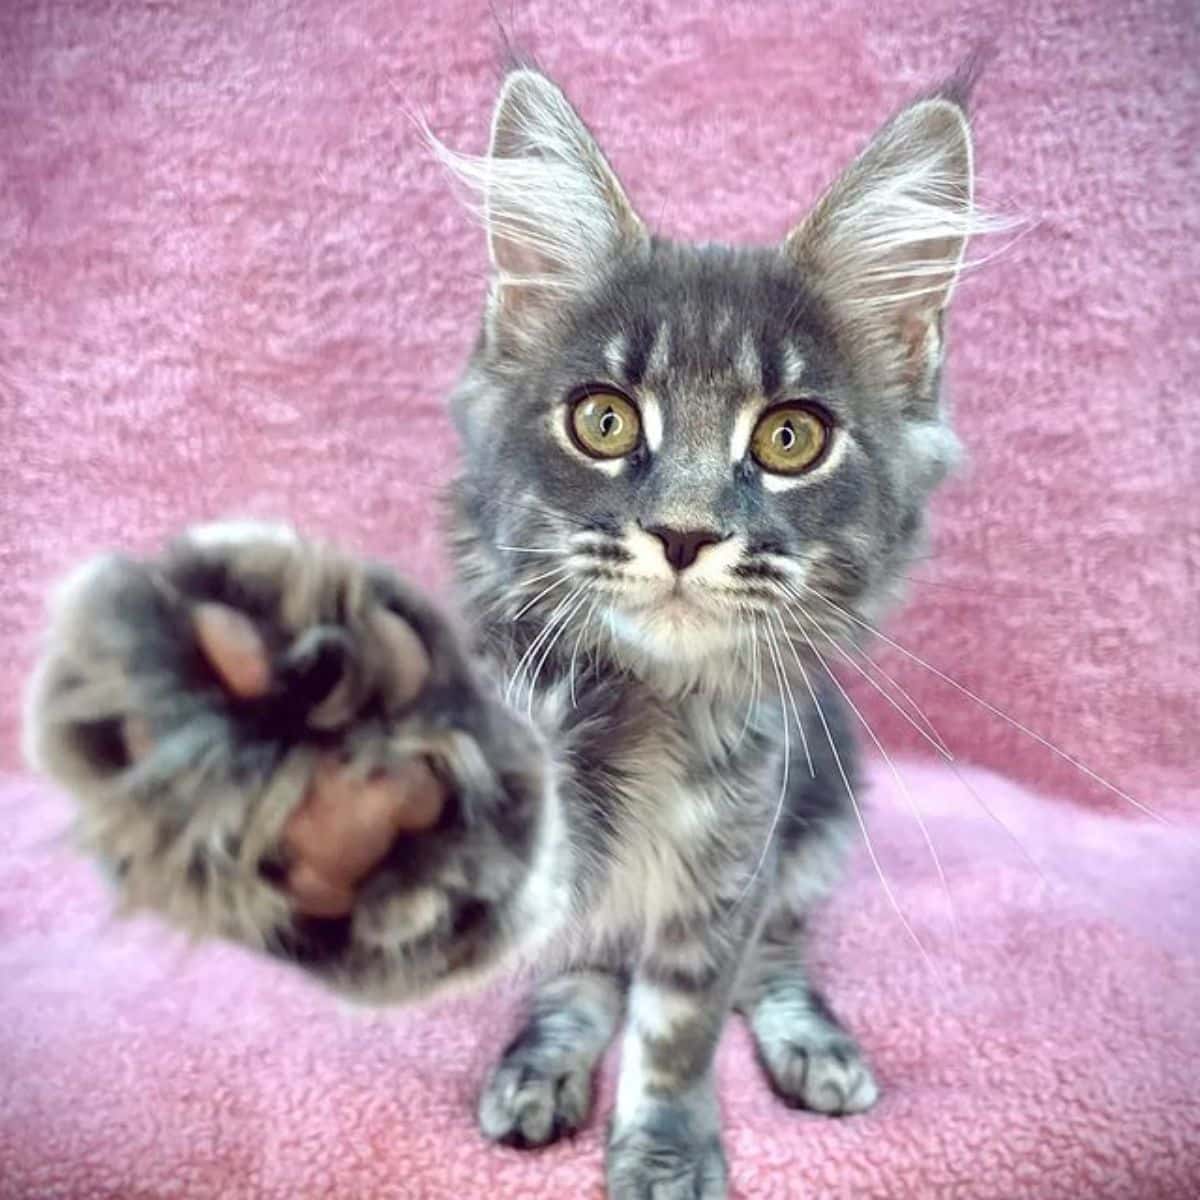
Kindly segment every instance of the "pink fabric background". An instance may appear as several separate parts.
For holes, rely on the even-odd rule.
[[[719,1058],[734,1182],[744,1197],[1179,1198],[1200,1192],[1200,925],[1193,893],[1199,880],[1200,462],[1194,392],[1200,361],[1197,14],[1188,2],[1011,4],[613,3],[519,0],[502,20],[572,92],[651,222],[682,237],[776,238],[893,106],[952,67],[979,35],[998,34],[1002,50],[979,91],[980,197],[1037,225],[961,290],[954,319],[953,395],[974,466],[939,499],[936,547],[895,630],[902,641],[1175,821],[1150,825],[1033,743],[893,654],[885,658],[975,773],[975,786],[1043,868],[1045,883],[946,770],[915,761],[904,768],[946,859],[959,938],[907,812],[881,774],[872,797],[879,853],[934,966],[908,944],[865,867],[834,906],[818,940],[822,974],[878,1064],[887,1096],[873,1115],[840,1124],[784,1112],[764,1089],[736,1024]],[[235,511],[279,516],[392,559],[434,585],[444,579],[431,506],[455,454],[441,399],[473,338],[485,253],[404,114],[419,109],[452,144],[481,149],[498,70],[496,26],[485,2],[8,3],[0,11],[0,793],[0,1197],[600,1196],[600,1118],[575,1142],[529,1159],[476,1139],[468,1107],[491,1048],[508,1031],[510,990],[425,1011],[355,1018],[278,968],[211,946],[188,954],[156,927],[112,927],[91,871],[48,843],[66,822],[63,799],[22,772],[16,748],[18,702],[50,580],[98,546],[152,547],[187,520]],[[882,703],[869,706],[883,741],[912,755],[923,749]]]

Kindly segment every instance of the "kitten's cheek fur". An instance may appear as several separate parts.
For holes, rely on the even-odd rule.
[[[550,873],[559,841],[553,770],[539,735],[483,690],[440,614],[394,577],[298,541],[260,543],[248,560],[245,544],[206,539],[182,543],[160,565],[109,557],[89,564],[68,581],[55,604],[47,653],[37,669],[26,716],[29,757],[71,791],[78,804],[77,839],[112,872],[125,911],[149,907],[195,937],[223,936],[282,957],[366,1001],[423,996],[458,977],[477,977],[538,935],[551,905]],[[189,615],[196,599],[232,603],[246,592],[254,561],[256,623],[268,643],[279,645],[336,621],[362,662],[386,656],[386,645],[372,645],[380,604],[410,623],[430,652],[430,682],[416,702],[390,703],[386,663],[377,673],[377,690],[334,731],[310,719],[325,708],[317,695],[306,710],[285,694],[283,714],[249,709],[231,699],[201,661]],[[363,768],[394,766],[424,755],[445,783],[450,800],[434,830],[399,838],[362,884],[352,914],[340,919],[297,914],[282,888],[289,866],[284,833],[332,740]],[[150,732],[149,750],[132,760],[121,731],[143,721]],[[297,617],[297,574],[308,583],[308,606]]]

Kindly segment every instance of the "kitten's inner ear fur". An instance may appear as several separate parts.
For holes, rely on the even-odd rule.
[[[988,225],[973,208],[972,144],[966,114],[956,101],[941,97],[920,101],[901,112],[876,138],[823,197],[809,217],[786,238],[785,250],[826,297],[837,319],[850,323],[859,345],[876,350],[887,362],[886,369],[905,390],[915,388],[931,401],[941,357],[941,318],[960,270],[967,239]]]
[[[559,88],[536,71],[520,69],[506,76],[493,116],[490,145],[482,177],[484,213],[494,273],[488,313],[489,328],[500,344],[514,338],[518,344],[539,336],[564,296],[592,281],[598,265],[624,245],[646,240],[646,230],[594,139]]]

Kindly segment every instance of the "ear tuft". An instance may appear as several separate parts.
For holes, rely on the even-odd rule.
[[[494,276],[487,325],[500,341],[515,337],[521,344],[540,335],[566,296],[578,291],[621,246],[646,239],[646,233],[617,178],[588,130],[560,89],[543,74],[523,67],[506,75],[493,115],[488,155],[475,157],[454,153],[426,131],[433,152],[470,193],[486,227]]]
[[[786,238],[785,250],[827,298],[834,313],[874,346],[889,349],[905,383],[931,385],[941,360],[941,317],[962,271],[968,239],[1012,227],[1011,223],[988,216],[975,208],[973,192],[973,153],[970,129],[959,88],[948,88],[903,110],[878,135],[820,201],[811,215]]]
[[[952,101],[939,97],[913,104],[886,127],[818,204],[812,215],[788,236],[785,247],[799,262],[820,272],[825,288],[840,307],[848,312],[903,307],[939,310],[948,301],[969,236],[990,231],[993,225],[974,208],[971,138],[965,112]]]

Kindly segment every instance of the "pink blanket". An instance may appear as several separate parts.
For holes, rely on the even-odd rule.
[[[982,198],[1037,224],[961,290],[954,319],[953,395],[974,467],[941,498],[934,556],[914,570],[914,602],[894,626],[899,640],[1172,820],[1161,826],[894,651],[884,657],[965,762],[972,785],[1037,866],[883,703],[863,702],[927,815],[949,879],[949,904],[891,775],[877,773],[870,829],[920,950],[906,938],[865,858],[819,932],[819,972],[876,1063],[886,1097],[872,1114],[838,1123],[785,1111],[767,1092],[736,1021],[722,1044],[720,1068],[733,1180],[740,1196],[1176,1200],[1200,1194],[1200,788],[1200,552],[1195,381],[1200,371],[1200,210],[1196,204],[1200,41],[1194,12],[1171,0],[958,6],[952,3],[520,3],[496,6],[508,27],[578,99],[649,218],[676,235],[775,238],[895,104],[951,67],[979,34],[1000,33],[1002,54],[981,87],[978,122]],[[472,1092],[512,1020],[517,988],[420,1011],[351,1015],[283,969],[217,946],[189,950],[154,925],[113,925],[91,870],[52,844],[69,811],[63,798],[23,773],[15,750],[18,704],[48,581],[98,545],[149,547],[189,518],[233,512],[279,515],[396,561],[435,586],[444,578],[432,501],[454,454],[440,399],[469,346],[483,279],[483,244],[424,155],[406,110],[417,109],[451,142],[479,149],[497,76],[495,22],[484,0],[414,3],[218,0],[157,4],[8,0],[0,12],[0,612],[0,1163],[0,1198],[600,1197],[601,1113],[576,1141],[531,1157],[487,1147],[472,1129]]]

